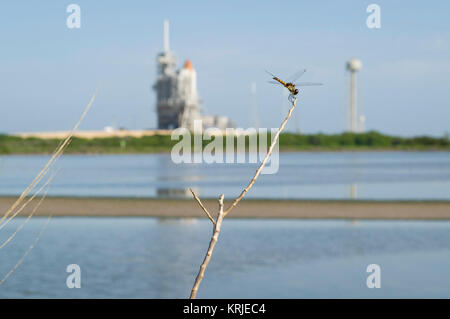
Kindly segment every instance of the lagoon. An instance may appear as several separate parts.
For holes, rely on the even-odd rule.
[[[278,172],[272,175],[262,175],[246,197],[250,198],[291,199],[349,199],[372,200],[450,200],[450,152],[294,152],[280,154],[280,166]],[[170,154],[143,154],[141,155],[64,155],[54,166],[60,170],[53,181],[49,192],[50,196],[128,197],[192,198],[188,188],[193,187],[201,197],[216,198],[222,191],[227,199],[237,196],[253,175],[257,164],[175,164],[171,161]],[[41,155],[14,155],[0,157],[0,196],[19,195],[45,164],[49,157]]]
[[[222,232],[198,294],[200,298],[450,298],[450,221],[368,221],[322,220],[263,220],[231,219],[224,222]],[[0,298],[187,298],[210,239],[211,225],[206,219],[110,218],[68,218],[52,218],[38,243],[21,265],[0,287]],[[47,218],[34,217],[9,245],[0,250],[0,277],[4,276],[22,256]],[[369,264],[378,264],[381,268],[381,289],[369,289],[366,285],[367,274],[366,269]],[[70,264],[78,264],[81,269],[81,289],[68,289],[66,267]],[[24,221],[17,217],[0,234],[1,242]]]

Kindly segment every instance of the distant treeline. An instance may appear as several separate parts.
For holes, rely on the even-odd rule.
[[[318,134],[302,134],[284,133],[280,135],[279,147],[281,151],[324,150],[450,150],[450,142],[447,136],[441,138],[428,136],[406,137],[398,137],[385,135],[374,131],[364,133]],[[116,137],[87,139],[73,138],[65,153],[68,153],[141,153],[168,152],[179,140],[171,140],[171,136],[163,135],[139,137]],[[62,140],[59,139],[24,138],[8,135],[0,135],[0,154],[25,154],[52,153]],[[211,140],[203,140],[203,146],[209,144]],[[266,143],[270,146],[270,134]],[[245,143],[248,151],[248,136]],[[225,137],[223,142],[225,148]],[[236,147],[237,141],[233,143]]]

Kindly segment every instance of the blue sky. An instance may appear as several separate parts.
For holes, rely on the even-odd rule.
[[[57,1],[9,1],[0,5],[0,109],[0,132],[63,130],[70,129],[84,108],[95,88],[99,88],[98,97],[80,129],[99,129],[112,124],[135,129],[156,127],[155,94],[150,88],[156,78],[156,56],[162,49],[163,19],[170,19],[171,47],[177,55],[179,65],[189,58],[197,71],[199,92],[205,113],[228,115],[241,127],[252,126],[255,122],[252,116],[250,85],[256,81],[260,127],[278,127],[287,108],[287,102],[280,88],[269,84],[265,68],[285,78],[303,67],[308,70],[301,80],[323,82],[325,86],[305,88],[295,117],[289,125],[290,130],[299,128],[304,132],[340,132],[348,128],[348,75],[345,70],[345,61],[354,56],[362,60],[363,68],[359,75],[361,108],[366,117],[366,127],[391,134],[406,135],[427,134],[441,136],[450,129],[450,18],[450,1],[440,1],[289,1]],[[67,29],[66,24],[66,8],[72,2],[81,6],[81,29]],[[381,29],[368,29],[366,25],[366,8],[372,2],[381,6]]]

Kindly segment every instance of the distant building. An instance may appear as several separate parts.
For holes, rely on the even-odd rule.
[[[197,88],[197,77],[196,72],[191,62],[188,59],[180,70],[176,70],[176,57],[174,53],[170,51],[169,44],[169,25],[168,21],[164,21],[164,51],[157,56],[157,63],[158,67],[157,80],[153,87],[156,91],[157,99],[158,129],[174,129],[180,127],[184,127],[192,130],[194,125],[194,120],[203,120],[204,127],[210,126],[222,129],[233,126],[232,122],[226,117],[207,116],[203,117],[200,112],[200,105]]]

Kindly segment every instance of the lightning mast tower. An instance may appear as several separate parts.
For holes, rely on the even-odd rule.
[[[169,38],[169,21],[164,19],[164,33],[163,48],[163,52],[159,54],[157,58],[158,68],[158,76],[172,76],[175,74],[176,62],[176,58],[174,53],[170,51]]]
[[[171,50],[170,49],[169,42],[170,44],[169,37],[169,22],[168,20],[164,20],[164,43],[163,48],[164,46],[164,52],[167,53]]]
[[[355,58],[353,58],[348,61],[346,66],[348,71],[350,72],[350,132],[356,132],[357,128],[357,84],[356,73],[361,70],[362,66],[362,62]]]

